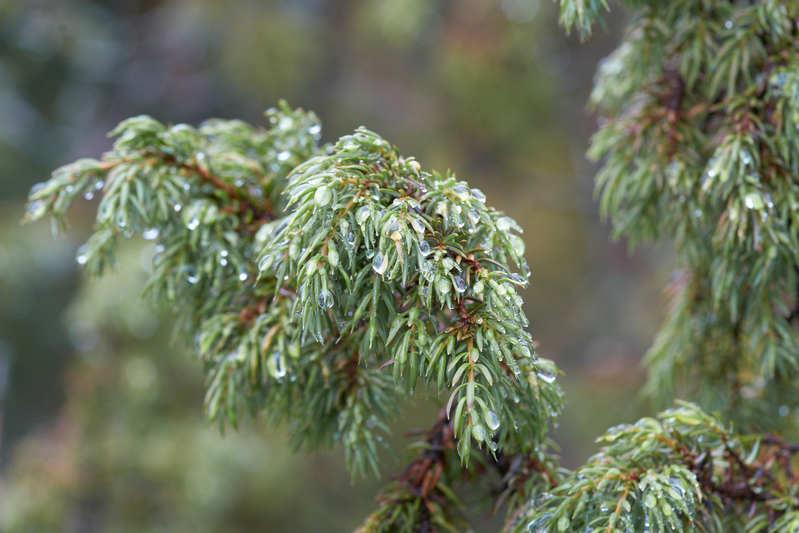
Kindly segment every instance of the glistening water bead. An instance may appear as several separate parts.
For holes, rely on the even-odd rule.
[[[331,202],[332,198],[332,193],[327,186],[321,186],[315,191],[314,196],[314,202],[320,207],[327,206]]]
[[[333,306],[334,300],[332,293],[328,290],[324,290],[319,293],[318,300],[318,304],[320,308],[324,309],[328,309]]]
[[[381,275],[386,271],[388,261],[386,257],[381,253],[377,252],[374,257],[372,263],[373,270],[378,274]]]
[[[491,431],[496,431],[500,426],[500,422],[499,418],[495,412],[490,410],[486,412],[486,422],[488,426]]]

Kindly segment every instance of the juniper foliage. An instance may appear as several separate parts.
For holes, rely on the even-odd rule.
[[[438,421],[417,445],[415,460],[380,496],[378,508],[362,525],[360,532],[462,530],[468,526],[456,489],[462,483],[490,486],[490,470],[498,473],[502,485],[488,496],[507,511],[506,531],[772,531],[784,533],[799,531],[798,446],[785,441],[796,429],[797,330],[799,269],[794,176],[799,172],[799,4],[793,1],[728,2],[677,0],[671,2],[631,1],[632,21],[621,46],[601,64],[591,103],[603,118],[589,154],[604,161],[596,182],[603,212],[633,245],[656,238],[673,240],[680,269],[672,288],[675,303],[647,358],[650,374],[647,390],[659,399],[693,398],[652,418],[613,428],[600,438],[601,450],[574,472],[561,466],[546,429],[563,404],[554,363],[536,356],[516,288],[526,285],[529,272],[517,223],[485,203],[484,195],[450,173],[430,172],[364,127],[330,145],[319,144],[321,127],[314,114],[282,105],[268,112],[269,128],[256,128],[237,121],[210,121],[198,127],[164,125],[146,116],[124,121],[115,131],[115,147],[100,160],[85,159],[62,168],[31,192],[28,220],[53,215],[59,225],[75,199],[102,193],[95,232],[77,258],[96,274],[112,264],[119,240],[139,235],[158,244],[148,291],[157,301],[170,303],[195,343],[207,375],[206,409],[212,419],[235,426],[244,410],[288,423],[296,444],[310,448],[341,441],[352,473],[378,472],[378,449],[402,398],[420,387],[445,392]],[[586,36],[611,6],[602,0],[562,0],[561,22]]]
[[[517,223],[486,204],[484,194],[452,176],[424,171],[415,159],[402,157],[386,140],[363,128],[329,146],[319,146],[320,126],[315,115],[283,105],[267,113],[272,128],[260,130],[237,121],[210,121],[195,129],[186,125],[166,126],[148,117],[129,118],[113,131],[115,147],[100,160],[83,159],[56,170],[50,180],[33,188],[27,216],[30,221],[51,213],[59,224],[74,199],[102,193],[94,234],[79,251],[78,262],[97,274],[112,263],[119,240],[139,235],[156,242],[157,252],[147,290],[157,300],[171,303],[194,340],[207,372],[206,407],[210,418],[235,425],[242,410],[265,411],[268,417],[289,422],[295,442],[313,447],[340,439],[353,473],[378,472],[377,450],[400,397],[413,391],[419,380],[438,390],[451,389],[448,399],[459,457],[468,464],[472,445],[527,450],[545,437],[548,420],[559,411],[561,400],[554,363],[536,357],[516,288],[525,285],[529,274]]]

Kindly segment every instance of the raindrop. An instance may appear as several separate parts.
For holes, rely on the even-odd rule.
[[[496,431],[500,426],[500,422],[499,418],[495,412],[488,410],[485,417],[486,418],[486,422],[488,426],[491,431]]]
[[[286,374],[285,362],[284,361],[281,352],[275,351],[273,355],[273,360],[275,369],[274,376],[278,379],[282,379]]]
[[[745,196],[744,201],[746,208],[751,210],[756,208],[760,202],[759,198],[755,193],[750,193]]]
[[[174,212],[179,213],[182,209],[182,205],[180,204],[175,204],[173,208]]]
[[[509,231],[515,223],[510,217],[504,216],[497,220],[496,224],[498,230],[503,231]]]
[[[91,189],[84,194],[84,199],[87,200],[92,200],[94,197],[94,193]]]
[[[199,226],[200,222],[198,217],[192,217],[186,225],[186,226],[190,231],[194,231]]]
[[[328,290],[324,290],[319,293],[318,300],[318,304],[320,308],[325,309],[330,309],[333,305],[334,301],[332,293]]]
[[[159,233],[159,232],[158,228],[150,228],[145,230],[142,234],[143,238],[150,241],[154,240],[158,237]]]
[[[243,282],[244,281],[246,281],[248,277],[248,273],[243,271],[239,274],[239,280]]]
[[[294,124],[294,122],[292,118],[287,116],[283,116],[282,118],[281,116],[278,126],[278,128],[282,130],[286,130],[292,128]]]
[[[29,218],[36,218],[40,217],[45,213],[46,209],[46,204],[42,201],[37,200],[28,204],[26,208],[26,213]]]
[[[550,384],[554,382],[556,378],[556,376],[555,375],[545,371],[541,370],[540,369],[537,373],[537,377],[545,382]]]
[[[40,182],[33,185],[30,190],[29,195],[33,195],[41,190],[45,187],[46,183],[44,182]]]
[[[729,20],[729,19],[725,21],[724,25],[727,30],[728,28],[728,30],[733,28],[733,24],[732,20]]]
[[[780,417],[784,417],[788,415],[790,411],[789,407],[787,405],[783,405],[779,407],[778,412],[778,413]]]
[[[480,202],[485,204],[486,198],[485,194],[481,191],[482,190],[476,188],[472,188],[471,191],[472,196]]]
[[[428,242],[423,240],[419,244],[419,248],[420,252],[424,257],[428,256],[431,252],[431,250],[430,246]]]
[[[221,257],[219,262],[222,267],[223,265],[223,267],[228,265],[228,259],[225,257]]]
[[[653,493],[648,493],[646,497],[645,498],[644,503],[647,507],[651,509],[655,507],[657,504],[657,500]]]
[[[284,150],[284,151],[279,152],[277,155],[277,159],[282,162],[286,161],[290,158],[291,154],[289,151]]]
[[[451,284],[447,278],[441,277],[436,282],[436,288],[441,295],[444,296],[450,293],[451,289]]]
[[[334,268],[338,266],[339,262],[339,255],[336,249],[331,246],[328,252],[327,257],[329,264]]]
[[[199,276],[193,273],[191,273],[187,275],[187,281],[191,284],[196,284],[199,280]]]
[[[463,293],[467,290],[467,285],[463,278],[460,276],[455,276],[453,281],[454,281],[455,288],[458,293]]]
[[[364,206],[360,207],[356,215],[356,220],[358,224],[363,225],[370,216],[370,210],[368,206],[364,205]]]
[[[372,264],[373,269],[377,274],[382,275],[385,271],[387,267],[388,259],[381,253],[379,252],[375,254],[373,259]]]
[[[259,271],[264,272],[262,271],[268,270],[272,263],[272,256],[270,255],[265,255],[259,260],[258,267]]]
[[[423,224],[419,219],[412,217],[409,219],[412,227],[417,233],[422,234],[425,232],[425,228]]]
[[[317,136],[321,133],[321,125],[317,124],[314,124],[308,128],[308,132],[310,135]]]
[[[346,238],[346,244],[351,248],[355,246],[356,240],[356,236],[355,232],[351,231],[347,233]]]
[[[479,295],[483,293],[484,289],[484,283],[482,280],[478,280],[474,285],[473,288],[473,292],[477,295]]]
[[[467,187],[463,184],[457,184],[453,189],[453,191],[459,199],[463,201],[468,200],[469,196],[469,191]]]
[[[76,258],[76,262],[81,265],[85,265],[88,260],[88,246],[84,244],[78,250]]]
[[[515,254],[520,257],[524,255],[526,247],[523,239],[517,235],[510,234],[509,238],[510,244]]]
[[[332,198],[332,193],[327,186],[321,186],[315,191],[314,198],[315,203],[319,206],[323,207],[327,205],[331,202]]]

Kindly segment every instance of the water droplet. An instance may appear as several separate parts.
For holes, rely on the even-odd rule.
[[[478,423],[471,426],[472,434],[475,440],[479,442],[485,442],[487,435],[484,426]]]
[[[467,290],[467,285],[464,279],[460,276],[455,276],[453,280],[454,282],[455,288],[458,293],[463,293]]]
[[[280,351],[275,351],[273,355],[274,373],[274,377],[278,379],[282,379],[286,375],[286,371],[285,362],[283,356]]]
[[[182,209],[182,205],[180,204],[175,204],[173,208],[174,212],[179,213]]]
[[[318,300],[318,304],[320,308],[324,309],[328,309],[332,307],[334,302],[333,294],[328,290],[324,290],[319,293]]]
[[[473,292],[477,295],[479,295],[483,293],[484,289],[484,283],[482,280],[478,280],[474,285],[473,288]]]
[[[328,252],[327,257],[329,264],[334,268],[338,266],[339,262],[339,255],[336,249],[331,245]]]
[[[438,202],[435,209],[435,213],[439,215],[446,220],[448,216],[448,210],[447,205],[445,202],[441,201],[439,202]]]
[[[282,116],[279,121],[278,126],[279,129],[283,130],[287,130],[293,127],[294,123],[293,119],[290,117],[286,116]]]
[[[31,187],[29,194],[29,196],[31,196],[42,190],[45,187],[46,183],[44,182],[38,182]]]
[[[422,256],[426,257],[431,253],[431,249],[429,244],[428,242],[423,240],[419,242],[419,249]]]
[[[272,263],[273,257],[270,255],[265,255],[259,260],[258,267],[259,271],[263,272],[264,271],[268,270]]]
[[[509,217],[503,216],[498,219],[496,223],[497,229],[504,232],[508,231],[515,225],[515,221]]]
[[[120,212],[117,216],[117,226],[120,228],[125,228],[127,225],[127,221],[124,213]]]
[[[288,151],[285,150],[278,153],[277,156],[278,161],[284,162],[288,160],[292,154]]]
[[[26,210],[26,215],[28,218],[35,219],[41,217],[46,211],[46,204],[42,201],[36,201],[31,202],[27,205]]]
[[[158,228],[150,228],[146,230],[142,233],[142,237],[146,240],[150,241],[154,240],[159,236],[159,232]]]
[[[653,493],[648,493],[644,500],[644,504],[649,508],[651,509],[655,507],[657,504],[657,500]]]
[[[331,202],[332,198],[332,193],[327,186],[320,186],[315,192],[314,197],[314,201],[318,206],[323,207],[327,205]]]
[[[491,431],[496,431],[500,426],[500,422],[499,418],[495,412],[488,410],[485,417],[486,418],[486,422],[488,426]]]
[[[523,239],[517,235],[512,234],[508,236],[512,248],[515,254],[520,257],[524,256],[525,251],[526,247]]]
[[[92,200],[94,197],[94,193],[91,189],[84,194],[84,199],[88,201],[88,200]]]
[[[537,377],[545,382],[550,384],[552,383],[556,380],[556,376],[555,375],[545,371],[541,370],[540,369],[537,373]]]
[[[99,190],[103,189],[104,185],[104,181],[100,180],[95,183],[95,190]]]
[[[439,293],[444,296],[450,293],[451,289],[451,285],[448,279],[444,277],[440,277],[436,282],[436,288]]]
[[[191,231],[195,230],[199,226],[200,222],[198,217],[193,217],[186,223],[186,227]]]
[[[456,185],[453,189],[453,191],[459,200],[465,201],[469,199],[469,190],[463,183]]]
[[[378,252],[374,256],[372,263],[373,270],[378,274],[381,275],[384,273],[387,267],[388,260],[382,253]]]
[[[780,417],[784,417],[788,415],[790,411],[789,407],[786,405],[781,405],[778,409],[778,413]]]
[[[420,234],[424,234],[425,230],[425,228],[422,222],[418,219],[412,216],[409,220],[412,227],[416,232]]]
[[[194,284],[198,283],[200,277],[195,274],[191,273],[190,272],[187,276],[187,280],[190,284]]]
[[[733,24],[732,20],[729,19],[725,21],[724,25],[727,30],[728,28],[728,30],[733,28]]]
[[[248,278],[248,273],[243,271],[239,274],[239,280],[242,281],[242,282],[247,280]]]
[[[480,202],[485,204],[486,198],[485,194],[481,191],[482,190],[476,188],[472,188],[471,191],[472,196]]]
[[[363,225],[370,216],[371,212],[368,206],[364,205],[364,206],[360,207],[356,214],[356,220],[358,224]]]
[[[219,261],[220,265],[223,266],[223,267],[228,265],[228,259],[225,257],[221,257]]]
[[[308,132],[310,135],[317,136],[321,133],[321,125],[317,124],[314,124],[308,128]]]
[[[78,248],[76,258],[76,262],[80,265],[85,265],[88,260],[88,245],[85,244]]]
[[[757,208],[762,207],[762,202],[758,194],[750,193],[745,196],[744,201],[746,208],[751,210]]]
[[[435,274],[435,268],[433,268],[433,264],[429,261],[422,262],[422,274],[427,281],[432,281]]]

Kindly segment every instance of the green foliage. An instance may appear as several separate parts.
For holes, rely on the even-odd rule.
[[[96,274],[112,263],[120,239],[140,235],[157,243],[148,292],[157,301],[171,303],[195,341],[207,375],[206,405],[210,418],[236,425],[242,409],[265,410],[271,419],[289,421],[296,444],[313,447],[341,439],[354,474],[377,469],[377,448],[402,395],[414,392],[418,378],[440,390],[448,387],[459,456],[468,464],[472,445],[523,450],[540,441],[561,403],[554,363],[536,358],[516,287],[526,285],[527,265],[517,223],[485,204],[485,195],[450,176],[423,171],[415,160],[402,157],[384,140],[363,128],[324,149],[318,145],[320,126],[314,115],[282,106],[269,112],[270,129],[257,129],[237,121],[210,120],[196,129],[182,124],[168,127],[146,116],[126,120],[112,132],[118,140],[102,161],[83,159],[55,171],[50,181],[33,187],[27,220],[52,214],[61,224],[68,208],[79,196],[102,192],[94,234],[80,250],[77,261]]]
[[[656,418],[643,418],[633,425],[623,425],[612,428],[597,440],[603,444],[601,451],[550,491],[541,494],[531,502],[526,514],[516,520],[508,531],[523,531],[759,531],[768,526],[768,517],[781,516],[769,531],[784,532],[793,531],[788,524],[795,519],[795,511],[784,514],[786,502],[795,502],[798,492],[790,470],[774,464],[774,459],[784,452],[779,442],[738,437],[715,417],[705,413],[694,404],[681,403],[678,408],[665,411]],[[776,443],[776,450],[766,449]]]
[[[727,400],[730,387],[747,398],[765,397],[796,381],[799,347],[795,325],[799,239],[794,221],[799,190],[791,178],[799,169],[799,50],[796,23],[799,7],[795,2],[767,1],[754,3],[677,1],[652,4],[641,9],[621,46],[601,66],[591,102],[606,119],[592,141],[591,156],[606,159],[597,179],[603,213],[612,219],[618,235],[625,235],[635,244],[657,236],[675,240],[681,271],[674,284],[675,304],[648,357],[651,370],[650,391],[663,398],[678,393],[699,393],[703,404],[726,410],[739,404]],[[736,412],[738,419],[763,427],[770,426],[757,409]],[[796,395],[788,392],[775,399],[778,405],[794,406]]]
[[[51,213],[59,223],[76,197],[103,192],[95,232],[77,258],[96,274],[112,264],[119,240],[140,234],[158,243],[147,290],[156,301],[170,303],[194,340],[206,373],[206,407],[210,418],[236,426],[242,412],[264,412],[272,421],[287,421],[295,443],[312,448],[341,440],[351,472],[378,471],[378,446],[403,398],[422,388],[448,394],[444,409],[408,468],[380,495],[378,509],[362,523],[361,532],[463,530],[465,509],[455,491],[459,481],[490,484],[488,472],[498,472],[502,484],[492,492],[497,507],[507,505],[506,531],[742,531],[796,532],[799,514],[796,472],[799,447],[767,431],[790,430],[797,417],[799,238],[794,221],[799,195],[792,178],[799,170],[799,3],[774,0],[753,3],[676,0],[672,2],[630,1],[634,19],[622,45],[601,65],[591,101],[603,118],[589,155],[604,161],[597,180],[602,212],[633,245],[655,238],[673,239],[680,268],[673,284],[674,305],[649,354],[649,391],[662,399],[685,393],[697,401],[610,430],[599,440],[602,449],[575,472],[561,467],[545,434],[562,403],[555,364],[536,356],[518,292],[529,276],[519,225],[485,203],[485,195],[449,173],[430,172],[364,127],[328,146],[318,145],[320,126],[314,115],[284,105],[269,113],[271,128],[257,129],[237,121],[210,121],[195,129],[184,125],[168,127],[144,116],[120,124],[114,149],[100,161],[84,159],[56,171],[50,181],[33,188],[27,218],[32,221]],[[587,36],[608,6],[604,1],[562,0],[561,23]]]

